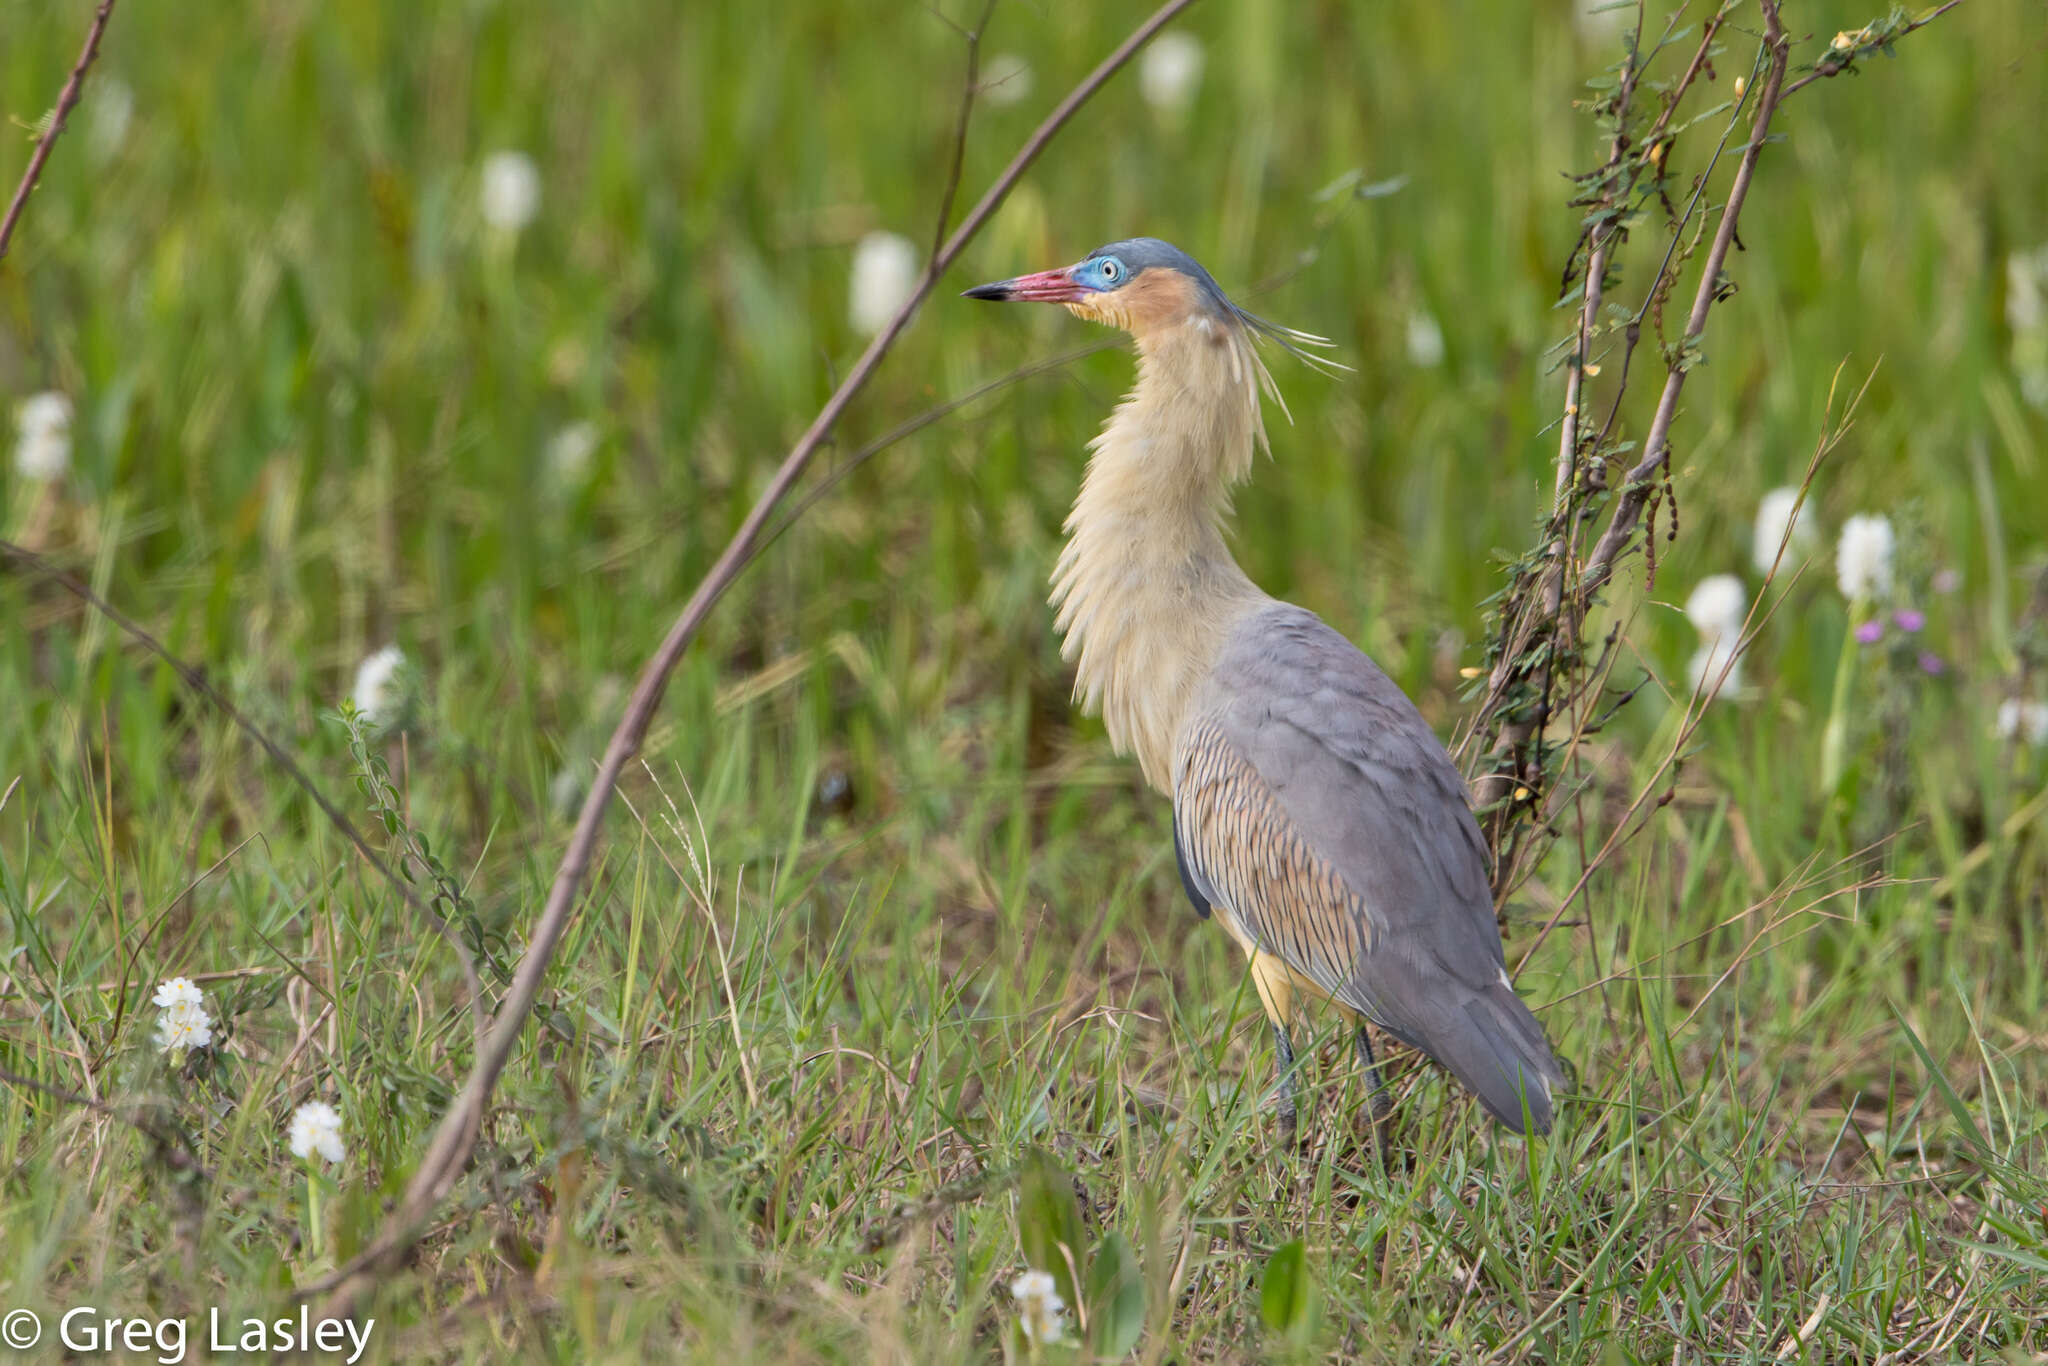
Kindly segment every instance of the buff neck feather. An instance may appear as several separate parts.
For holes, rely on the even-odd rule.
[[[1053,574],[1051,598],[1065,658],[1077,666],[1075,697],[1087,711],[1100,712],[1116,751],[1134,753],[1149,784],[1170,794],[1173,748],[1188,706],[1236,622],[1268,599],[1238,567],[1223,538],[1231,488],[1247,477],[1255,451],[1265,444],[1259,396],[1272,385],[1244,327],[1200,314],[1138,332],[1138,381],[1096,438],[1083,483],[1065,526],[1068,539]]]

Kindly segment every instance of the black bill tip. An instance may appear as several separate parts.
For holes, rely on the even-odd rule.
[[[993,301],[1006,301],[1013,298],[1012,281],[1000,281],[973,287],[962,292],[962,297],[973,299]]]

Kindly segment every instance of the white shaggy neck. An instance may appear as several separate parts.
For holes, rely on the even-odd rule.
[[[1265,444],[1258,396],[1270,382],[1243,327],[1201,316],[1139,336],[1138,381],[1095,440],[1083,484],[1065,526],[1069,539],[1054,571],[1052,598],[1065,658],[1077,665],[1075,697],[1089,711],[1100,711],[1115,750],[1134,753],[1150,785],[1170,793],[1173,745],[1187,706],[1237,620],[1268,599],[1237,566],[1221,535],[1231,487],[1248,475],[1255,447]]]

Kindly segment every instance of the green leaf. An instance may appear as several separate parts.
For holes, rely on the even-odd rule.
[[[1062,1299],[1071,1306],[1082,1302],[1075,1281],[1086,1274],[1086,1254],[1081,1217],[1071,1174],[1047,1151],[1035,1148],[1024,1161],[1017,1206],[1019,1244],[1026,1264],[1055,1277]]]
[[[1261,1316],[1268,1329],[1297,1344],[1306,1343],[1312,1336],[1320,1317],[1320,1296],[1307,1268],[1305,1243],[1298,1238],[1277,1249],[1266,1264],[1261,1291]]]
[[[1964,1142],[1972,1148],[1980,1160],[1992,1165],[1997,1164],[1997,1157],[1966,1103],[1955,1090],[1903,1013],[1894,1005],[1894,1012],[1913,1047],[1961,1129]]]
[[[2025,1250],[2004,1245],[1965,1241],[1961,1246],[2040,1272],[2048,1273],[2048,1259]]]
[[[1088,1312],[1093,1350],[1098,1357],[1122,1358],[1134,1348],[1142,1334],[1145,1314],[1144,1284],[1137,1257],[1122,1232],[1111,1230],[1094,1251],[1088,1274]]]

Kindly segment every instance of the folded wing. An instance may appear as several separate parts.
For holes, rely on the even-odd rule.
[[[1305,610],[1277,603],[1245,620],[1226,647],[1182,732],[1175,759],[1175,839],[1190,891],[1230,916],[1252,942],[1339,1001],[1446,1066],[1505,1124],[1516,1127],[1547,1131],[1561,1071],[1536,1021],[1508,982],[1488,884],[1484,848],[1459,776],[1434,733],[1399,688],[1352,644]]]

